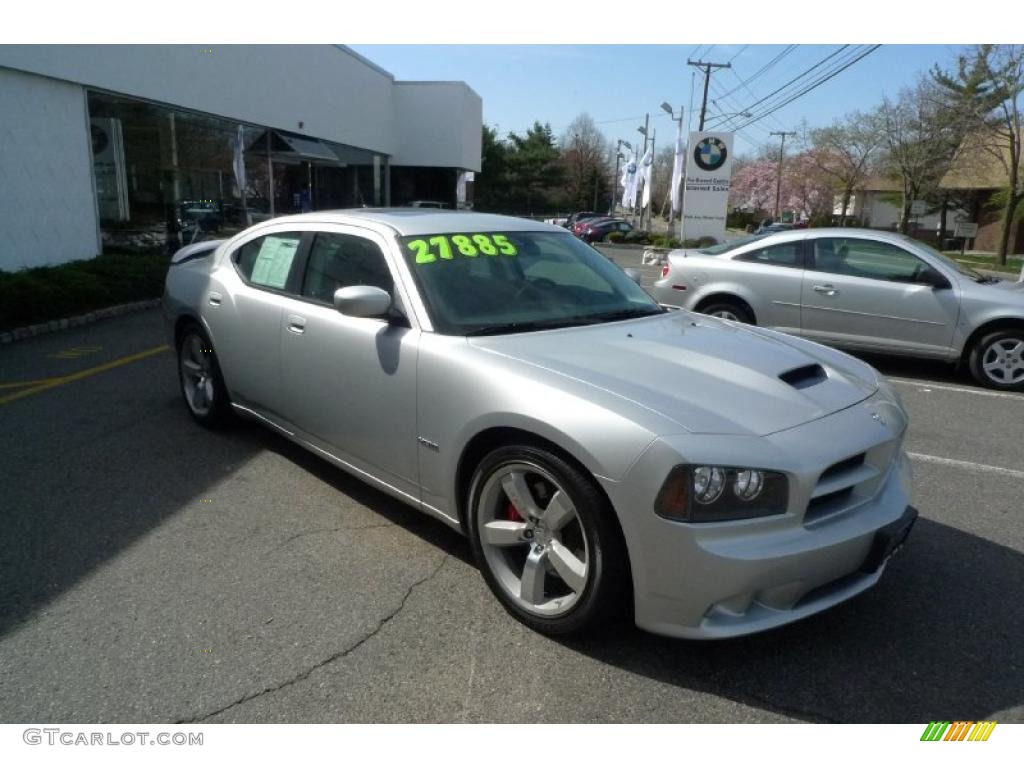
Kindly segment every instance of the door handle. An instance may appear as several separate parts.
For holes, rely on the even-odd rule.
[[[210,305],[215,306],[219,306],[222,301],[222,295],[218,292],[211,292],[208,296],[208,301]]]
[[[306,319],[297,315],[289,315],[287,318],[287,330],[298,335],[304,334]]]
[[[829,283],[824,285],[814,285],[813,290],[818,293],[824,294],[828,296],[834,296],[839,294],[839,290]]]

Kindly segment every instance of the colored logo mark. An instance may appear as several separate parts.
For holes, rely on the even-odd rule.
[[[921,737],[920,741],[987,741],[996,725],[996,721],[932,721],[928,725]]]
[[[706,137],[697,144],[694,150],[694,159],[699,168],[705,171],[713,171],[718,169],[725,163],[728,154],[726,144],[717,138],[713,137]]]

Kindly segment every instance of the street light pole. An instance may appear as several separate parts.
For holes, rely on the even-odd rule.
[[[781,137],[780,149],[777,172],[776,197],[775,195],[774,220],[778,221],[780,214],[780,205],[781,185],[784,155],[784,149],[785,141],[787,136],[795,136],[796,132],[779,131],[769,132],[773,136],[777,135]]]
[[[677,140],[682,131],[682,123],[684,114],[684,110],[681,105],[678,120],[675,116],[673,108],[668,102],[663,102],[660,107],[670,115],[670,116],[677,125]],[[670,234],[674,219],[675,207],[670,204],[670,214],[668,222],[668,229]],[[672,182],[670,178],[669,195],[670,201],[673,193]],[[672,161],[674,166],[675,160]],[[679,151],[677,146],[676,151]]]

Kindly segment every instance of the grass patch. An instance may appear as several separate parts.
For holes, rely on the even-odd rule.
[[[161,297],[170,258],[163,251],[140,253],[108,253],[92,259],[70,262],[61,265],[30,268],[12,272],[0,272],[0,331],[81,314],[105,307]]]
[[[956,261],[969,267],[1009,274],[1020,275],[1024,258],[1020,256],[1008,256],[1006,265],[998,264],[995,255],[969,254],[961,256],[959,251],[947,251],[943,253]]]

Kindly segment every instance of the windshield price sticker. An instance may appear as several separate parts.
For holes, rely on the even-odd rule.
[[[518,255],[518,250],[505,234],[491,234],[477,233],[470,235],[441,235],[409,241],[405,245],[415,256],[415,264],[427,264],[442,260],[450,260],[460,257],[474,258],[480,256],[494,256],[499,255],[514,256]]]

